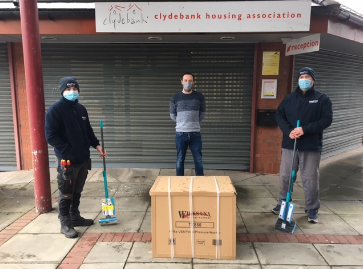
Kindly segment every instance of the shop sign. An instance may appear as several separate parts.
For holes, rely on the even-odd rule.
[[[286,56],[299,54],[312,52],[317,51],[319,51],[320,47],[320,34],[316,34],[314,35],[307,36],[300,38],[291,40],[291,41],[286,44],[286,49],[285,54]]]
[[[157,33],[155,32],[165,33],[220,32],[280,32],[309,31],[310,25],[311,1],[239,1],[235,2],[223,1],[218,2],[95,2],[96,32]]]

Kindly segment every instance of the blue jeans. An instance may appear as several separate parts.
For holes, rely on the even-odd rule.
[[[192,153],[195,165],[195,170],[196,176],[204,176],[203,170],[202,151],[202,141],[200,132],[188,133],[180,132],[176,132],[176,137],[175,139],[177,152],[176,175],[179,176],[184,176],[184,163],[186,155],[186,152],[189,146]]]

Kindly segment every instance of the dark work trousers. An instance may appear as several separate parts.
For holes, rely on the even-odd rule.
[[[70,184],[71,182],[70,191],[64,191],[72,193],[63,193],[61,189],[65,189],[61,187],[64,182],[60,165],[59,159],[57,169],[58,174],[57,176],[59,193],[58,198],[58,207],[59,213],[58,217],[62,225],[71,225],[71,219],[77,219],[80,215],[79,208],[81,195],[88,173],[88,163],[86,162],[82,164],[72,164],[72,178],[70,182],[68,181],[65,183]]]
[[[316,209],[320,209],[319,186],[319,168],[321,156],[321,152],[315,151],[296,151],[295,156],[294,167],[293,169],[297,172],[300,168],[300,174],[303,186],[305,197],[305,203],[306,207],[305,210]],[[287,193],[289,189],[289,180],[291,176],[291,168],[292,162],[293,150],[287,149],[282,148],[281,164],[280,169],[279,179],[280,189],[279,196],[279,200],[278,204],[281,204],[281,200],[285,200]]]

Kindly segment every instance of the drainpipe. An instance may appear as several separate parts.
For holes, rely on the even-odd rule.
[[[36,211],[40,213],[44,213],[52,211],[49,167],[48,150],[45,138],[45,108],[41,54],[37,0],[19,0],[23,50],[27,98],[32,152],[35,202]]]

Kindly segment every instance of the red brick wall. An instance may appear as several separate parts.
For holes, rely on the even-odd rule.
[[[16,74],[15,83],[15,91],[18,97],[18,108],[20,131],[19,135],[21,143],[20,147],[22,147],[22,154],[21,158],[24,166],[23,169],[32,169],[33,163],[32,164],[31,141],[29,125],[29,120],[27,99],[25,77],[24,63],[22,43],[14,43],[13,57],[14,61],[14,66]]]
[[[257,72],[256,76],[257,86],[257,93],[256,108],[257,110],[264,109],[276,109],[286,94],[291,93],[293,70],[293,56],[285,56],[285,45],[281,43],[261,43],[259,46],[257,58]],[[255,135],[254,162],[255,166],[253,170],[257,173],[270,173],[274,174],[279,172],[279,168],[281,155],[281,151],[282,131],[277,127],[263,127],[255,126]],[[264,51],[280,51],[280,62],[279,75],[273,76],[262,76],[262,56]],[[277,79],[277,99],[261,99],[261,95],[262,79]]]

